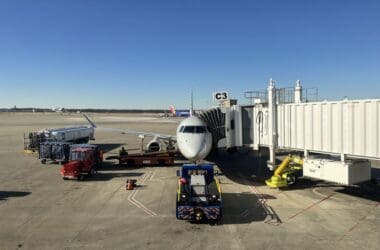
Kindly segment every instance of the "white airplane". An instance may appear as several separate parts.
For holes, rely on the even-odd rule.
[[[162,145],[166,143],[167,149],[174,149],[173,143],[177,143],[178,148],[182,155],[189,160],[194,162],[202,160],[208,155],[212,148],[212,135],[210,131],[205,122],[198,117],[193,115],[193,110],[191,107],[190,112],[190,117],[184,119],[179,125],[176,131],[176,136],[160,134],[159,133],[145,132],[117,129],[117,131],[120,131],[124,134],[133,134],[137,135],[141,138],[144,138],[146,136],[154,138],[147,144],[148,151],[155,152],[162,150]],[[85,115],[84,115],[89,122],[95,127],[96,127],[90,119]],[[109,130],[115,130],[114,128]]]
[[[51,110],[54,112],[61,113],[65,111],[66,110],[62,107],[60,107],[54,108],[54,106]]]
[[[212,136],[210,131],[206,124],[199,118],[195,116],[191,116],[183,120],[179,125],[177,129],[176,135],[177,145],[179,150],[185,158],[192,161],[196,161],[204,159],[208,155],[211,150],[212,146]]]

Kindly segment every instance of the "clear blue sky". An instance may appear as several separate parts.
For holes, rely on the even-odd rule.
[[[274,78],[278,87],[291,86],[299,78],[305,87],[318,87],[322,98],[331,99],[340,99],[344,96],[351,98],[380,98],[380,1],[312,1],[308,0],[290,1],[253,1],[190,0],[114,1],[75,0],[69,1],[38,0],[28,1],[0,0],[0,107],[22,106],[53,107],[142,108],[167,108],[170,103],[180,108],[188,107],[191,88],[194,89],[196,106],[203,108],[211,105],[211,93],[217,90],[227,90],[242,103],[246,102],[243,97],[243,91],[265,89],[269,78]]]

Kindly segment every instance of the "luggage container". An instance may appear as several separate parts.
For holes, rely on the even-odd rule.
[[[72,143],[66,142],[60,142],[52,141],[50,142],[44,142],[40,143],[39,150],[39,160],[40,158],[42,164],[45,164],[48,160],[57,163],[57,162],[61,164],[67,161],[69,157],[70,149],[70,144]]]

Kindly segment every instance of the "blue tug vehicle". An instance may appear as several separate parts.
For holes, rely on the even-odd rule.
[[[177,174],[179,176],[177,192],[176,211],[176,219],[193,221],[212,220],[217,221],[221,219],[222,215],[222,194],[219,180],[216,175],[212,164],[184,164],[181,169]]]

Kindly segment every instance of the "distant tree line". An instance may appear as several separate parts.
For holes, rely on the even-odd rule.
[[[87,112],[92,113],[90,112],[103,113],[162,113],[167,112],[167,110],[161,109],[96,109],[92,108],[78,109],[66,108],[61,111],[58,112],[65,112],[71,113],[80,112]],[[0,112],[53,112],[57,112],[57,111],[51,109],[41,108],[0,108]]]

